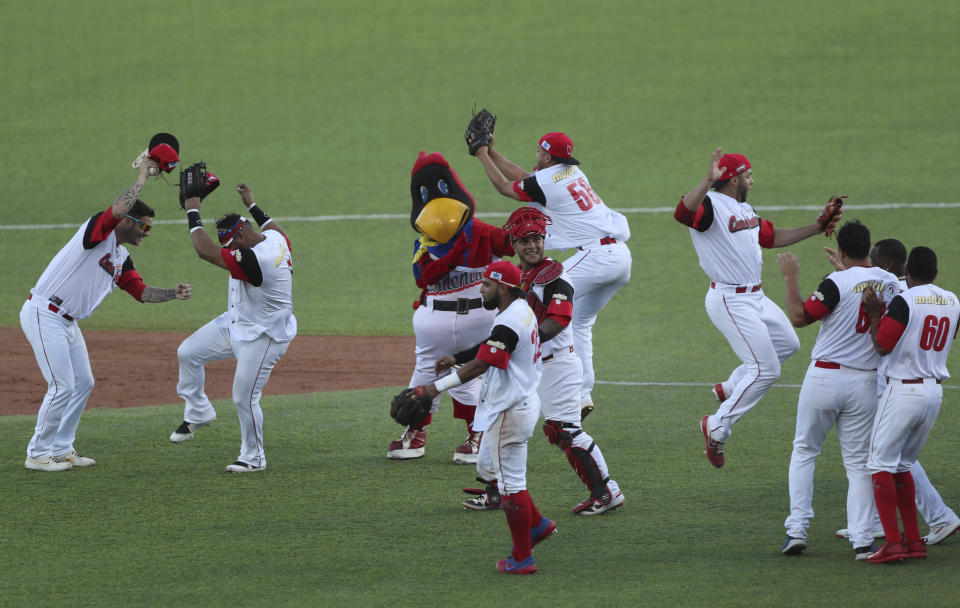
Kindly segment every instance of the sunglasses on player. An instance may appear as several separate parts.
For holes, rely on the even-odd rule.
[[[141,229],[146,233],[150,231],[153,225],[147,224],[133,216],[126,213],[126,217],[131,219],[140,225]]]

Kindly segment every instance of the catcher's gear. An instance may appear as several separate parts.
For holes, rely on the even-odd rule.
[[[412,388],[404,390],[393,398],[390,408],[390,416],[403,426],[417,426],[425,419],[430,412],[433,400],[421,384]]]
[[[184,204],[187,199],[197,197],[203,199],[218,187],[220,183],[218,178],[211,173],[207,172],[205,162],[199,162],[192,165],[186,169],[182,169],[180,173],[179,194],[180,206],[184,209]]]
[[[552,420],[546,420],[543,426],[543,431],[546,436],[549,443],[556,445],[562,450],[566,451],[570,449],[574,438],[583,432],[575,423],[568,423]]]
[[[494,129],[496,120],[496,116],[484,108],[474,114],[468,124],[465,133],[465,140],[467,144],[469,154],[475,156],[478,149],[483,146],[489,146]]]
[[[841,196],[832,196],[817,219],[821,227],[821,231],[824,232],[825,236],[830,237],[834,231],[842,216],[842,210],[843,200],[847,195]]]
[[[591,497],[606,503],[610,503],[610,493],[607,486],[611,478],[604,477],[596,461],[590,454],[595,447],[595,442],[591,442],[589,448],[585,450],[574,445],[565,451],[568,461],[591,492]]]
[[[552,224],[551,218],[534,207],[525,206],[517,209],[512,213],[503,227],[510,235],[511,239],[515,240],[528,236],[537,234],[544,237],[546,236],[546,226]]]

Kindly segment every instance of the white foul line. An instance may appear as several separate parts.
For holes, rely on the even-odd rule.
[[[643,382],[621,381],[604,381],[596,380],[595,384],[619,386],[639,386],[682,387],[712,387],[715,385],[711,383],[675,382]],[[801,384],[774,384],[773,388],[784,388],[797,389],[801,388]],[[947,385],[942,385],[944,389],[955,389],[960,388],[960,385]]]

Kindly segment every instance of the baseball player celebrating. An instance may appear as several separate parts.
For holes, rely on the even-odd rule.
[[[507,558],[496,563],[499,573],[532,574],[538,570],[531,552],[533,546],[556,532],[555,522],[541,515],[529,494],[526,483],[527,445],[540,414],[540,401],[536,390],[542,371],[539,330],[536,316],[526,301],[524,292],[519,288],[521,273],[517,266],[503,260],[491,263],[483,273],[481,292],[485,308],[498,311],[488,338],[472,349],[439,358],[434,366],[437,373],[457,365],[462,367],[431,384],[413,389],[434,397],[442,391],[483,375],[483,385],[473,427],[485,433],[478,456],[478,470],[494,472],[513,541],[513,549]]]
[[[799,349],[799,340],[782,310],[765,296],[761,288],[762,248],[784,247],[825,231],[829,235],[841,217],[840,202],[831,202],[815,223],[795,229],[775,229],[770,221],[760,218],[745,200],[754,182],[750,161],[741,154],[724,154],[719,147],[713,153],[706,177],[679,201],[674,217],[688,228],[702,268],[711,280],[705,300],[705,306],[709,317],[742,362],[726,382],[718,384],[713,390],[722,403],[714,415],[702,416],[700,427],[705,440],[707,457],[716,468],[724,465],[724,445],[736,421],[755,406],[779,377],[781,363]]]
[[[172,442],[181,443],[192,438],[197,428],[209,425],[216,420],[216,413],[204,390],[204,365],[209,361],[233,358],[237,360],[232,395],[237,409],[241,430],[241,451],[236,461],[226,467],[227,472],[242,473],[263,471],[266,467],[262,429],[263,416],[260,404],[262,391],[276,363],[287,350],[297,331],[297,322],[293,313],[291,244],[284,230],[256,205],[252,191],[247,184],[239,184],[236,188],[248,211],[263,231],[258,233],[246,217],[229,213],[217,222],[220,246],[216,245],[203,229],[199,213],[202,199],[198,196],[187,198],[185,204],[192,243],[199,257],[229,272],[228,310],[193,333],[178,348],[179,372],[178,393],[185,402],[184,422],[169,436]]]
[[[491,124],[490,133],[472,133],[468,126],[468,150],[480,160],[489,179],[500,194],[533,206],[548,216],[552,222],[545,239],[545,248],[552,250],[577,249],[576,253],[562,262],[575,290],[574,310],[571,323],[575,350],[582,363],[583,380],[580,397],[584,417],[594,409],[592,390],[595,383],[593,360],[592,329],[601,310],[629,280],[632,262],[630,251],[626,244],[630,236],[628,222],[623,215],[607,207],[595,191],[573,155],[573,141],[563,132],[549,132],[538,140],[534,172],[528,172],[495,149]]]
[[[907,290],[896,296],[883,314],[883,302],[871,288],[863,291],[863,304],[869,319],[869,329],[879,354],[890,358],[886,365],[887,386],[878,406],[873,429],[868,466],[873,475],[874,494],[886,541],[879,551],[867,558],[867,562],[878,563],[926,558],[926,548],[920,536],[916,510],[914,481],[910,471],[934,424],[942,402],[942,379],[949,377],[946,361],[957,332],[960,305],[955,294],[932,284],[937,275],[937,259],[934,251],[926,247],[915,247],[908,256],[906,271]],[[903,526],[902,536],[897,521],[898,509]]]
[[[786,300],[789,317],[795,328],[820,320],[820,329],[799,396],[795,436],[789,470],[790,513],[785,522],[787,537],[782,548],[783,555],[798,555],[806,548],[807,530],[813,517],[812,505],[815,461],[831,428],[835,425],[848,480],[847,511],[849,536],[857,560],[866,559],[872,552],[872,522],[873,500],[870,474],[867,468],[870,434],[876,409],[876,370],[881,361],[868,333],[868,319],[862,305],[862,290],[871,285],[886,304],[900,291],[897,276],[869,264],[870,236],[868,228],[856,220],[845,224],[837,233],[838,250],[845,269],[829,274],[805,301],[801,299],[798,282],[799,264],[794,253],[778,254],[777,261],[786,282]]]
[[[521,262],[522,278],[521,288],[527,291],[527,301],[538,318],[543,370],[538,392],[545,421],[543,430],[549,442],[564,451],[569,462],[590,491],[590,496],[573,508],[573,513],[583,515],[597,515],[618,507],[625,501],[617,482],[611,479],[603,454],[591,436],[582,429],[579,392],[582,376],[580,360],[575,356],[572,334],[569,324],[574,306],[574,290],[562,264],[544,256],[544,239],[550,219],[534,207],[522,207],[513,212],[505,225],[511,236],[513,246]],[[478,471],[480,477],[488,486],[480,496],[464,501],[465,508],[476,510],[500,507],[493,471]]]
[[[933,485],[919,461],[915,461],[909,469],[914,480],[917,510],[930,527],[929,534],[922,539],[927,546],[937,544],[960,529],[960,519],[952,509],[946,505],[942,497]],[[898,293],[907,289],[904,273],[907,256],[907,250],[899,240],[890,238],[878,241],[870,251],[870,264],[892,273],[898,277],[899,287]],[[886,387],[886,366],[889,358],[883,357],[878,369],[877,400],[881,399]],[[826,248],[828,258],[837,270],[842,270],[846,267],[835,249]],[[882,525],[874,504],[872,529],[874,536],[883,536]],[[845,528],[837,531],[837,536],[841,538],[849,538],[850,532]]]
[[[39,410],[35,432],[27,447],[26,468],[43,471],[59,471],[95,465],[95,459],[78,454],[74,446],[76,432],[81,416],[94,385],[94,379],[84,339],[77,322],[90,316],[104,298],[118,286],[141,302],[161,302],[191,297],[191,285],[179,283],[176,288],[166,289],[145,285],[124,245],[138,246],[149,235],[156,212],[138,198],[148,176],[167,169],[153,159],[145,158],[139,163],[137,180],[119,195],[110,207],[87,220],[47,266],[21,309],[20,321],[48,387]],[[177,153],[170,147],[171,159]]]

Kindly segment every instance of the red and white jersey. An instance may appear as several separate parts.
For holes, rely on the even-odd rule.
[[[702,268],[712,281],[724,285],[749,286],[761,284],[762,262],[761,248],[772,248],[774,241],[774,228],[772,223],[757,216],[751,205],[715,191],[710,191],[696,211],[689,211],[682,198],[675,212],[675,219],[690,228],[690,234]]]
[[[232,339],[242,341],[252,340],[265,333],[277,342],[285,342],[293,339],[297,330],[297,322],[293,314],[292,293],[292,260],[290,243],[286,236],[275,230],[266,230],[261,234],[266,238],[252,248],[221,249],[221,257],[226,262],[231,274],[228,286],[228,311],[218,318],[218,323],[229,328]]]
[[[879,325],[877,339],[879,345],[890,352],[887,356],[886,375],[891,378],[900,379],[935,378],[940,379],[949,378],[946,362],[952,343],[956,336],[960,306],[956,295],[933,284],[923,284],[908,289],[893,299]]]
[[[577,165],[560,164],[536,171],[531,176],[513,183],[513,189],[521,201],[529,203],[551,218],[552,224],[547,226],[545,245],[546,249],[562,249],[597,246],[600,239],[611,237],[623,242],[630,238],[629,226],[625,216],[607,207],[591,187],[585,175]]]
[[[108,209],[93,216],[81,226],[69,241],[50,262],[31,291],[32,297],[50,301],[75,320],[87,319],[102,301],[118,284],[139,300],[145,286],[125,247],[119,244],[114,230],[120,221],[112,216],[112,206]]]
[[[486,430],[500,413],[529,398],[536,395],[542,372],[542,366],[537,317],[524,299],[517,299],[495,317],[490,335],[479,347],[477,358],[491,364],[484,374],[480,397],[473,425],[474,430]]]
[[[538,325],[548,318],[554,319],[563,328],[559,334],[541,344],[541,353],[543,357],[549,357],[555,352],[573,347],[573,336],[570,324],[572,317],[574,293],[573,284],[562,264],[546,257],[538,266],[523,273],[521,288],[528,292],[527,301],[537,318]]]
[[[881,363],[881,359],[874,346],[869,330],[869,319],[862,305],[862,293],[866,286],[871,286],[886,306],[900,291],[898,280],[896,276],[878,267],[855,266],[848,269],[831,273],[820,284],[818,288],[804,303],[804,309],[808,323],[820,320],[819,333],[811,354],[812,359],[835,363],[847,367],[864,370],[876,370]]]
[[[878,375],[885,377],[886,375],[886,369],[888,365],[888,362],[890,359],[889,355],[881,358],[881,362],[878,368]],[[904,278],[898,276],[898,292],[896,293],[901,293],[907,289],[908,287]],[[885,382],[884,378],[881,382]]]

